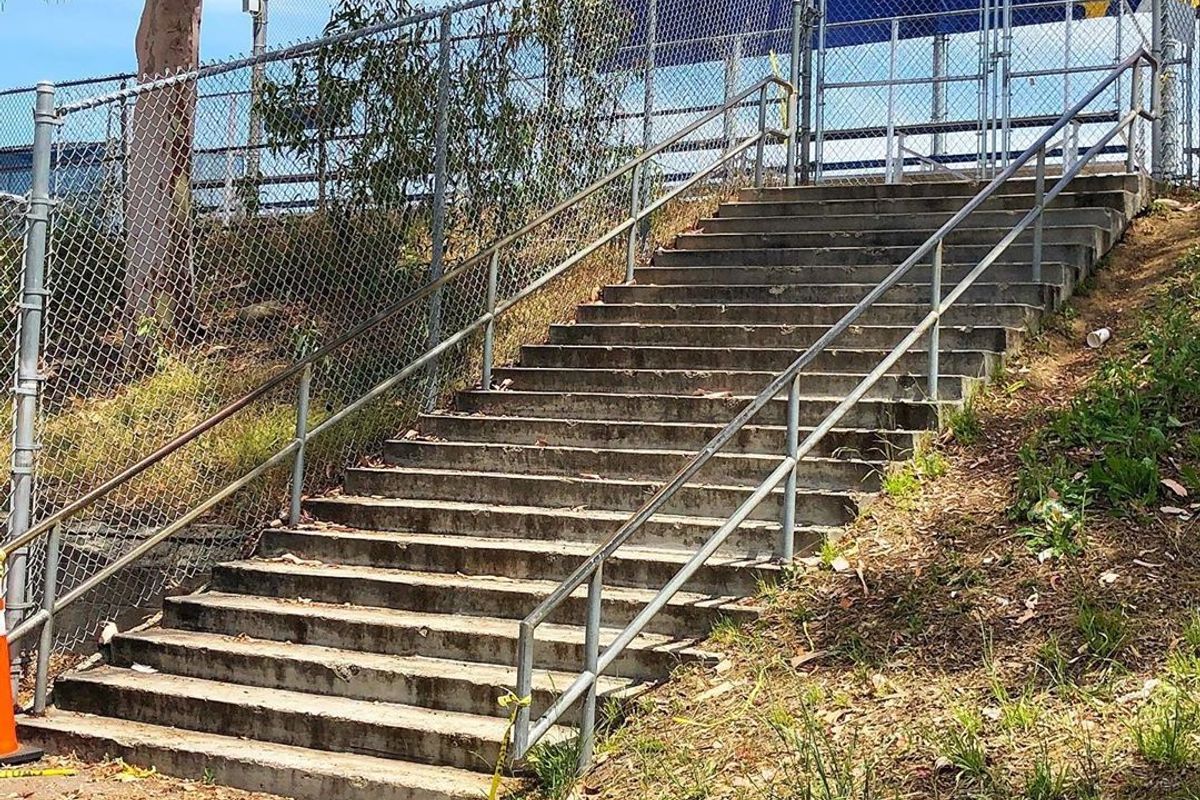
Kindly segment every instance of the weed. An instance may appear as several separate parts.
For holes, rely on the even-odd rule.
[[[563,800],[568,797],[578,777],[579,738],[573,738],[560,741],[540,744],[531,749],[526,757],[526,764],[535,779],[541,797],[547,800]]]
[[[778,706],[770,712],[767,721],[782,743],[783,751],[778,763],[779,773],[768,791],[772,800],[872,800],[877,797],[873,764],[858,761],[856,741],[852,740],[844,746],[837,743],[816,718],[808,705],[802,704],[796,716]]]
[[[978,441],[982,437],[983,429],[981,421],[973,400],[967,400],[960,406],[949,413],[947,420],[947,426],[956,440],[962,445],[969,446]]]
[[[1133,723],[1133,736],[1138,753],[1148,762],[1176,768],[1189,764],[1196,753],[1195,738],[1200,731],[1200,708],[1194,699],[1181,693],[1171,692],[1171,696],[1152,699],[1141,711]]]
[[[940,453],[927,447],[922,447],[917,449],[912,459],[888,470],[882,479],[882,489],[902,507],[909,507],[919,494],[923,483],[927,480],[944,476],[948,470],[948,463]]]
[[[1070,770],[1065,767],[1057,767],[1051,762],[1044,748],[1034,759],[1032,769],[1025,780],[1021,796],[1026,800],[1065,800],[1068,796],[1068,788],[1070,777]]]
[[[1076,618],[1076,623],[1088,653],[1094,661],[1111,662],[1127,644],[1129,639],[1128,618],[1123,608],[1105,606],[1084,598],[1079,601]]]
[[[1200,609],[1194,609],[1191,612],[1183,630],[1183,642],[1195,655],[1200,655]]]
[[[999,721],[1004,730],[1011,733],[1032,729],[1042,717],[1042,709],[1035,700],[1033,687],[1028,685],[1024,687],[1019,696],[1015,696],[994,676],[991,680],[992,693],[1000,710]]]
[[[743,624],[728,617],[721,617],[715,621],[710,632],[709,641],[716,645],[726,647],[734,647],[746,641],[746,631]]]
[[[1074,686],[1074,682],[1070,672],[1070,660],[1057,633],[1051,633],[1047,640],[1039,648],[1037,654],[1037,665],[1047,676],[1051,685],[1060,688],[1070,688]]]
[[[843,553],[836,538],[826,536],[822,541],[819,556],[822,566],[829,568]]]
[[[1078,555],[1082,550],[1081,536],[1083,527],[1083,513],[1071,510],[1062,503],[1051,497],[1040,502],[1031,509],[1027,517],[1037,524],[1021,527],[1018,532],[1025,538],[1030,548],[1043,560],[1048,557],[1060,558],[1070,555]]]
[[[957,708],[952,713],[954,724],[938,736],[936,744],[940,755],[956,768],[963,777],[982,783],[989,781],[988,760],[982,736],[983,721],[978,712],[965,708]]]

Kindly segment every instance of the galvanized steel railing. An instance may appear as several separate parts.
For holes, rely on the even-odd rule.
[[[44,589],[39,609],[12,629],[7,636],[11,644],[40,629],[34,711],[41,714],[46,704],[54,620],[63,610],[267,472],[292,460],[292,479],[289,503],[291,524],[298,522],[307,444],[478,332],[483,331],[483,385],[491,385],[495,321],[504,313],[605,246],[626,236],[626,280],[632,280],[641,222],[753,148],[755,186],[762,186],[765,176],[765,149],[769,140],[785,143],[787,181],[794,183],[796,171],[797,94],[793,86],[780,78],[767,77],[534,219],[295,363],[94,489],[24,530],[0,548],[0,565],[36,541],[45,539]],[[61,525],[263,397],[293,380],[297,381],[297,421],[295,438],[268,458],[60,597],[56,595]],[[309,429],[307,412],[312,366],[396,316],[404,309],[432,296],[452,280],[484,262],[488,263],[487,311],[340,410]],[[528,235],[628,175],[632,178],[629,213],[622,221],[507,299],[497,299],[499,257]],[[645,202],[641,176],[647,164],[703,127],[757,97],[759,128],[652,202]],[[58,120],[51,86],[40,85],[38,96],[33,192],[28,200],[30,229],[26,260],[45,259],[45,233],[50,210],[49,185],[51,132]],[[767,112],[772,86],[783,89],[788,114],[786,131],[767,126]],[[25,283],[23,322],[40,322],[44,289]],[[37,363],[23,365],[25,393],[19,392],[22,402],[37,402]],[[29,441],[22,452],[32,458],[33,442]],[[24,329],[36,336],[36,323]],[[192,80],[192,72],[173,80]]]
[[[736,528],[782,483],[784,487],[782,523],[775,555],[784,563],[793,559],[798,469],[800,462],[925,333],[929,333],[928,396],[938,398],[940,318],[1027,229],[1033,228],[1031,279],[1041,282],[1044,210],[1107,144],[1124,131],[1128,134],[1127,172],[1135,170],[1135,122],[1156,119],[1159,111],[1158,61],[1144,48],[1122,62],[894,270],[753,399],[695,457],[649,499],[607,542],[588,558],[520,624],[517,697],[531,697],[536,631],[567,599],[586,584],[585,663],[580,675],[534,723],[528,702],[519,709],[514,731],[514,759],[524,757],[574,703],[582,700],[579,760],[581,768],[591,761],[596,714],[598,680],[662,608],[710,558]],[[788,394],[786,451],[775,468],[643,609],[602,649],[600,644],[604,564],[768,404],[786,390]],[[931,310],[802,442],[799,437],[799,413],[802,371],[890,289],[927,257],[932,259]],[[941,293],[944,240],[1030,162],[1035,162],[1034,206],[944,298]],[[1046,153],[1054,137],[1074,122],[1094,99],[1128,73],[1132,71],[1130,108],[1104,136],[1079,158],[1065,162],[1061,178],[1046,189]],[[1142,65],[1149,65],[1153,75],[1150,110],[1142,102]]]

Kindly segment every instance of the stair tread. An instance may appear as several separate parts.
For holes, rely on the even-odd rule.
[[[296,534],[362,539],[393,543],[399,546],[418,544],[461,548],[577,556],[584,558],[593,554],[599,546],[592,543],[561,540],[546,540],[465,536],[449,536],[433,533],[377,531],[342,527],[302,527],[289,530]],[[685,551],[626,544],[609,558],[618,560],[662,562],[682,566],[690,559],[690,553]],[[774,573],[782,573],[781,567],[770,557],[756,556],[734,556],[718,553],[707,561],[708,565],[758,569]]]
[[[484,633],[517,639],[519,620],[461,614],[442,614],[374,607],[298,601],[259,595],[245,595],[211,591],[201,594],[169,598],[167,603],[200,605],[215,608],[225,608],[255,611],[298,617],[322,616],[348,622],[370,622],[376,624],[465,633]],[[653,633],[641,632],[629,646],[633,649],[700,652],[693,650],[694,638],[679,638]],[[554,623],[544,623],[538,626],[538,640],[578,645],[584,643],[584,633],[581,627]],[[601,628],[601,643],[611,641],[620,631],[606,626]]]
[[[173,697],[233,703],[245,708],[260,708],[289,713],[354,720],[399,728],[424,730],[446,735],[466,734],[490,741],[500,741],[507,727],[507,720],[501,718],[377,701],[367,701],[332,695],[320,695],[273,687],[267,688],[156,672],[150,673],[105,665],[59,678],[74,683],[101,683],[129,691],[163,694]]]
[[[613,522],[618,527],[629,520],[630,514],[626,511],[603,509],[513,505],[502,505],[464,501],[429,499],[415,499],[361,495],[340,494],[312,499],[322,503],[342,503],[354,505],[373,505],[392,508],[416,507],[445,509],[473,513],[491,511],[503,511],[520,515],[540,514],[572,519],[599,519]],[[670,524],[709,524],[716,528],[725,522],[724,518],[670,514],[655,514],[650,520]],[[765,520],[747,519],[742,524],[741,528],[771,531],[778,529],[778,523]],[[813,525],[809,526],[797,526],[798,530],[832,532],[840,528],[828,526]]]
[[[693,457],[697,454],[692,450],[641,448],[627,448],[611,446],[597,447],[585,447],[549,444],[539,445],[493,442],[476,442],[467,440],[428,439],[419,437],[414,439],[390,440],[388,444],[436,448],[490,449],[509,451],[557,452],[580,453],[643,455]],[[801,459],[802,463],[825,464],[858,464],[880,468],[886,463],[881,460],[820,456],[806,456]],[[776,455],[748,453],[716,453],[713,458],[746,462],[752,466],[757,462],[778,462],[780,457]]]
[[[476,412],[463,412],[448,410],[442,413],[422,414],[420,419],[458,419],[473,420],[504,419],[510,421],[561,425],[574,423],[561,418],[526,415],[509,416]],[[600,419],[589,419],[577,422],[590,425],[637,426],[651,426],[671,428],[709,428],[719,430],[725,426],[719,423],[691,422],[682,422],[658,420]],[[887,433],[916,434],[920,430],[899,428],[886,429],[874,427],[852,426],[850,427],[834,427],[830,433],[873,433],[881,431]],[[775,425],[751,423],[743,426],[743,430],[758,430],[767,431],[784,429],[783,425]],[[800,431],[811,431],[815,427],[800,425]]]
[[[153,628],[146,630],[119,634],[117,638],[136,640],[153,644],[172,645],[228,653],[255,655],[283,660],[305,661],[333,668],[366,669],[412,676],[437,677],[452,675],[461,680],[507,688],[515,686],[516,666],[415,655],[399,655],[343,649],[319,645],[284,642],[207,632],[165,628]],[[576,677],[567,673],[537,668],[534,672],[534,687],[550,691],[569,685]],[[602,679],[605,691],[629,685],[632,681],[605,675]]]
[[[349,581],[368,580],[452,591],[470,588],[532,596],[538,598],[550,595],[562,583],[557,580],[521,579],[494,575],[470,575],[340,564],[315,564],[263,559],[249,559],[222,563],[221,569],[273,575],[300,575],[332,581]],[[755,608],[734,596],[701,594],[681,590],[669,601],[669,605],[721,608],[737,605],[743,608]],[[657,589],[641,589],[606,585],[604,591],[605,600],[631,603],[650,602],[657,593]],[[580,586],[572,596],[587,597],[587,586]]]
[[[223,760],[255,764],[277,771],[294,771],[325,776],[332,779],[356,780],[411,789],[464,800],[486,796],[490,782],[487,775],[447,766],[436,766],[360,754],[328,752],[256,739],[251,746],[242,738],[162,726],[110,717],[52,709],[43,717],[21,717],[20,725],[23,729],[52,733],[61,733],[106,740],[119,747],[167,749],[196,754],[216,761]]]
[[[658,487],[662,485],[662,480],[640,479],[550,475],[541,474],[416,466],[393,466],[371,467],[352,467],[351,472],[369,475],[428,475],[454,477],[501,479],[546,484],[622,486],[632,488]],[[799,495],[845,497],[861,494],[850,490],[800,488],[796,489]],[[689,487],[743,491],[749,491],[752,486],[711,482],[685,483]],[[628,512],[623,517],[628,520]]]
[[[556,391],[509,389],[498,390],[471,389],[462,393],[477,396],[508,397],[629,397],[623,394],[595,391]],[[699,401],[716,399],[720,400],[749,402],[756,399],[756,395],[722,393],[719,397],[708,397],[701,395],[677,395],[653,393],[640,393],[638,397],[652,399],[687,400]],[[880,398],[862,398],[858,404],[868,406],[898,404],[947,404],[953,402],[932,399]],[[839,403],[845,398],[841,396],[805,394],[799,398],[801,403],[810,402]],[[786,403],[786,397],[781,395],[775,400]],[[671,347],[667,349],[683,349]]]

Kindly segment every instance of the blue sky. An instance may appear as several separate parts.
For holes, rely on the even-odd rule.
[[[41,79],[60,80],[130,71],[136,66],[133,43],[144,0],[0,0],[0,89],[32,84]],[[248,51],[250,44],[250,19],[242,10],[242,0],[204,0],[201,41],[202,58],[208,60]],[[327,0],[274,0],[270,10],[269,41],[276,46],[320,31],[329,14]]]

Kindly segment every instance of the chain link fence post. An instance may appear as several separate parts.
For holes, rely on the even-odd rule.
[[[447,170],[449,127],[449,104],[451,69],[453,12],[445,11],[439,19],[438,82],[435,133],[434,181],[432,203],[431,237],[432,247],[430,281],[440,279],[445,269],[445,245]],[[433,348],[441,342],[442,289],[437,289],[431,297],[430,304],[428,347]],[[431,412],[439,399],[439,362],[435,359],[429,366],[430,379],[424,409]]]
[[[46,294],[44,286],[50,209],[50,182],[51,156],[56,118],[53,83],[42,82],[37,85],[34,121],[31,186],[28,209],[21,298],[19,302],[19,332],[16,381],[14,386],[15,420],[12,452],[10,509],[8,537],[14,538],[25,533],[32,523],[35,453],[37,449],[36,434],[40,389],[40,346]],[[27,588],[28,549],[24,548],[14,553],[7,565],[6,604],[6,629],[11,630],[22,621],[29,607]],[[22,668],[21,659],[18,653],[11,661],[11,679],[15,688],[20,679]]]
[[[1164,12],[1164,0],[1151,0],[1151,54],[1157,65],[1158,72],[1151,88],[1151,108],[1158,110],[1161,85],[1165,71],[1163,63],[1163,46],[1165,17]],[[1150,155],[1151,173],[1154,180],[1163,181],[1164,173],[1163,143],[1164,139],[1164,121],[1160,113],[1151,123],[1151,150]]]

